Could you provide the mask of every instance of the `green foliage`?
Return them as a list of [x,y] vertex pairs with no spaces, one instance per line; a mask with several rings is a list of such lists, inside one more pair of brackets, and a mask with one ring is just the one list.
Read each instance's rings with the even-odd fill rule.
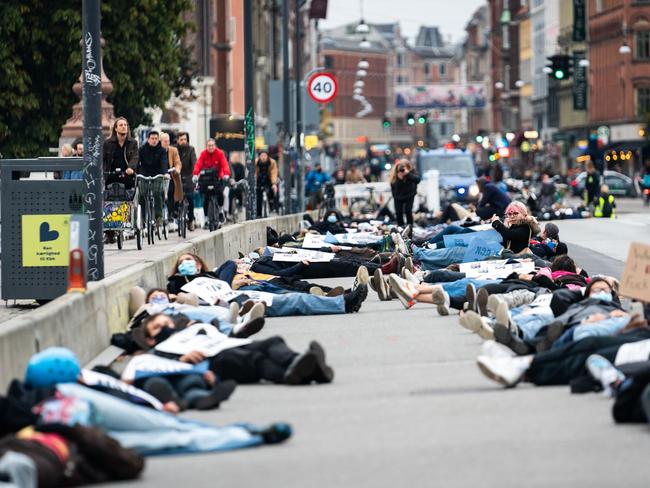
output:
[[[47,155],[48,148],[57,144],[62,126],[70,115],[76,98],[71,88],[81,72],[81,0],[3,0],[0,4],[0,116],[0,152],[6,158]],[[193,25],[185,20],[182,14],[192,9],[191,0],[105,0],[102,4],[102,34],[105,40],[104,67],[115,88],[109,99],[115,106],[115,114],[126,116],[132,128],[147,121],[145,108],[163,105],[172,93],[179,94],[190,85],[194,70],[190,49],[180,42]]]

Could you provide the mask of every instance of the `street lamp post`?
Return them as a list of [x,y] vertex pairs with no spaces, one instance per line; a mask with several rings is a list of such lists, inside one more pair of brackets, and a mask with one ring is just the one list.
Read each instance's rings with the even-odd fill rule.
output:
[[283,0],[282,29],[282,45],[283,67],[283,165],[285,213],[289,214],[292,210],[291,192],[292,188],[292,181],[290,169],[290,150],[289,152],[291,130],[290,125],[290,90],[289,45],[288,33],[289,17],[289,0]]
[[295,57],[294,70],[296,89],[296,161],[297,165],[296,170],[296,183],[298,211],[301,212],[304,208],[304,167],[302,159],[302,142],[301,138],[303,129],[302,124],[302,113],[301,84],[300,86],[302,53],[301,46],[301,23],[300,10],[305,0],[295,0]]
[[101,63],[100,32],[101,17],[100,8],[100,0],[83,0],[82,7],[82,37],[83,127],[84,163],[83,168],[84,191],[83,198],[84,209],[89,217],[88,268],[88,280],[97,281],[104,278],[103,217],[103,185],[102,158],[103,142],[101,112],[102,91],[101,80]]

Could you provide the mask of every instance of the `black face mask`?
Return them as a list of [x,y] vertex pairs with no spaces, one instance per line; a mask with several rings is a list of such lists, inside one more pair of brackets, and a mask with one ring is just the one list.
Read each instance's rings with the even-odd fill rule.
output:
[[175,329],[167,326],[163,327],[154,339],[156,343],[156,344],[160,344],[162,342],[166,340],[177,331]]

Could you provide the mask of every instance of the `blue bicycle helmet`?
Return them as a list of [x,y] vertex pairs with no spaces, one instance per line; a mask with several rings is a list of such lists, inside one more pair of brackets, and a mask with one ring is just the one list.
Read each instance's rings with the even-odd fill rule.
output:
[[75,354],[70,350],[66,348],[56,347],[51,347],[32,356],[27,366],[25,377],[25,384],[34,388],[42,388],[51,387],[59,383],[71,383],[76,382],[81,370],[79,362]]

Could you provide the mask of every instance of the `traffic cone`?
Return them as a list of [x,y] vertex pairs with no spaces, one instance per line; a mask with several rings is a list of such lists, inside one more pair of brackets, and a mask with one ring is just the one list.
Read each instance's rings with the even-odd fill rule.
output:
[[67,289],[68,293],[73,292],[82,292],[86,291],[86,284],[85,261],[82,250],[77,248],[70,251],[68,282],[68,287]]

